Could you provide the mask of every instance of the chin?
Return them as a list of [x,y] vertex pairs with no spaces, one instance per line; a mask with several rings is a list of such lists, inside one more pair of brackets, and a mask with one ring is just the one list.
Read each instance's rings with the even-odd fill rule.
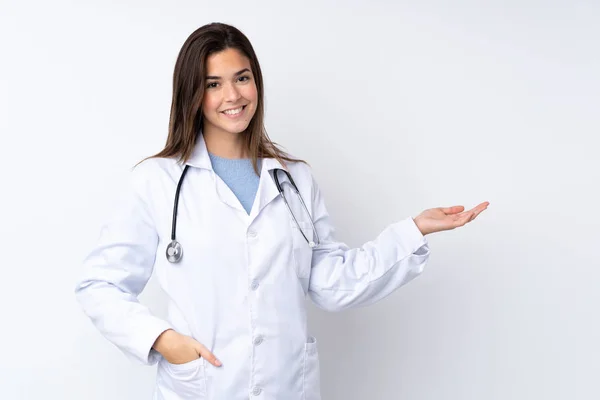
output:
[[245,132],[249,126],[249,124],[246,124],[242,126],[241,125],[233,126],[221,126],[220,128],[224,131],[235,134],[239,134]]
[[227,123],[216,125],[220,130],[225,131],[231,133],[242,133],[247,130],[247,129],[250,125],[249,121],[248,123],[237,123],[235,124]]

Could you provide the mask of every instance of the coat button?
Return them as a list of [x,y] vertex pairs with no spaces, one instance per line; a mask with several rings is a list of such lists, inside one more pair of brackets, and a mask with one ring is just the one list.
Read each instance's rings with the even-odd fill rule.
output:
[[257,232],[252,230],[248,232],[248,237],[253,238],[257,237]]
[[252,395],[257,396],[261,393],[262,389],[256,386],[252,389]]
[[253,280],[250,286],[250,287],[252,290],[256,290],[258,288],[259,284],[256,280]]
[[260,345],[263,341],[263,337],[261,336],[257,336],[254,340],[253,342],[255,346],[256,346]]

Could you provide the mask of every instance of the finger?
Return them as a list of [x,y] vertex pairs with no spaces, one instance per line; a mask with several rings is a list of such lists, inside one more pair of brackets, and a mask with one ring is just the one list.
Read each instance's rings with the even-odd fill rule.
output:
[[468,221],[466,222],[470,222],[474,220],[480,213],[484,211],[487,207],[481,209],[473,211],[469,217]]
[[477,208],[474,212],[474,216],[473,219],[479,215],[479,214],[487,209],[487,205],[483,206],[481,206]]
[[475,213],[472,211],[467,211],[457,216],[456,223],[457,227],[463,226],[469,222],[474,218]]
[[473,212],[477,214],[486,209],[489,204],[488,202],[485,202],[478,205],[465,213],[469,213]]
[[215,367],[219,367],[222,365],[221,363],[212,352],[209,351],[205,346],[198,342],[196,342],[196,350],[199,354],[202,357],[206,360],[213,365],[217,366]]
[[457,206],[447,207],[440,208],[444,213],[448,215],[455,214],[462,212],[464,210],[464,206],[460,205]]
[[454,216],[457,219],[463,219],[471,216],[475,211],[475,209],[473,209],[459,213]]
[[474,212],[474,214],[473,212],[468,221],[468,222],[472,222],[477,216],[479,214],[478,212]]

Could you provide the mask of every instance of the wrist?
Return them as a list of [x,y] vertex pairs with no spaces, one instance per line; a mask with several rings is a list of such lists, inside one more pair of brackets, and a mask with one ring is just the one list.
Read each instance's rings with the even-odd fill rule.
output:
[[177,333],[172,329],[168,329],[164,331],[156,338],[156,339],[152,347],[154,349],[162,355],[163,355],[167,347],[170,338]]
[[421,221],[419,217],[419,216],[415,217],[414,216],[413,220],[415,224],[423,236],[424,236],[429,232],[426,232],[422,226]]

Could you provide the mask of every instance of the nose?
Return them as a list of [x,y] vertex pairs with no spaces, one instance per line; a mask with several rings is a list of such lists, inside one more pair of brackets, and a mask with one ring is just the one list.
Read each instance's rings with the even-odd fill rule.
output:
[[235,84],[229,84],[224,86],[224,100],[228,102],[232,102],[233,103],[237,101],[241,96],[239,91]]

